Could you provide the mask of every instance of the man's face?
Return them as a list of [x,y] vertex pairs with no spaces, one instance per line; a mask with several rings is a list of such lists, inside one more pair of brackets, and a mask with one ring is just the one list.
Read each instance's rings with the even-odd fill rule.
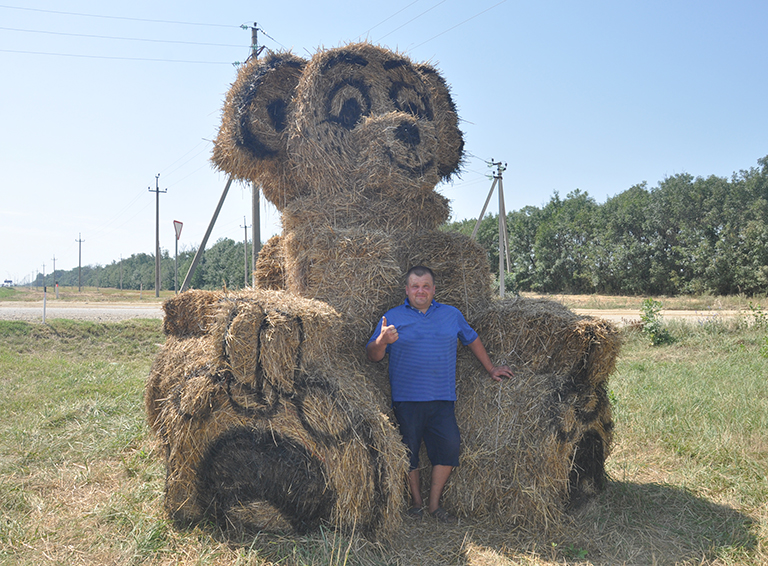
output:
[[411,306],[425,313],[430,306],[435,294],[435,286],[431,274],[427,273],[421,277],[411,273],[408,279],[405,290]]

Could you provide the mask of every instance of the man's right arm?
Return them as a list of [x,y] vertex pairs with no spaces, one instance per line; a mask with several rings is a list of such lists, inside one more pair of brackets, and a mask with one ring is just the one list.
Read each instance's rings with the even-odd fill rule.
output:
[[373,341],[367,344],[366,351],[368,360],[374,362],[379,362],[384,358],[386,351],[386,347],[398,340],[398,332],[394,325],[387,325],[386,317],[382,317],[380,334]]

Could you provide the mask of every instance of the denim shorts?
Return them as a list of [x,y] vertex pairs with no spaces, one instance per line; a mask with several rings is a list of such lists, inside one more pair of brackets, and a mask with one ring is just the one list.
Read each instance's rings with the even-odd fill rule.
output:
[[431,465],[459,466],[460,432],[456,421],[453,401],[437,401],[417,402],[399,401],[392,404],[403,440],[409,451],[410,470],[417,469],[419,464],[419,451],[423,440]]

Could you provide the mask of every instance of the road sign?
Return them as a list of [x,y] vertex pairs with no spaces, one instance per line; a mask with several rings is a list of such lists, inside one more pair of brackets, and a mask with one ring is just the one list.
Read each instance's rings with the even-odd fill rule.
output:
[[182,229],[183,223],[179,221],[175,220],[174,219],[173,223],[176,234],[176,239],[179,240]]

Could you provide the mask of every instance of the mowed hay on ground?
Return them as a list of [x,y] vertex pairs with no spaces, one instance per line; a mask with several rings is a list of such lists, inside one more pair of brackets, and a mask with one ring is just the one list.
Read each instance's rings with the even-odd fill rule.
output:
[[[211,516],[223,525],[244,529],[292,529],[300,533],[326,523],[348,530],[355,528],[373,537],[385,537],[399,525],[404,486],[405,451],[394,427],[362,385],[364,381],[336,358],[339,317],[328,305],[280,292],[254,291],[232,294],[220,293],[216,312],[207,334],[195,336],[169,336],[153,367],[147,387],[147,411],[152,426],[165,447],[167,456],[166,506],[171,516],[180,521],[196,521]],[[166,312],[175,312],[174,301],[189,301],[183,294],[168,302]]]
[[516,299],[495,301],[485,313],[473,322],[494,361],[509,364],[516,376],[500,383],[491,380],[471,354],[464,350],[460,352],[457,375],[457,416],[463,439],[461,464],[451,477],[445,496],[445,504],[461,515],[494,517],[503,523],[543,527],[559,524],[568,506],[594,494],[605,485],[605,460],[610,452],[613,424],[605,380],[613,370],[620,343],[617,329],[608,322],[575,315],[556,302]]

